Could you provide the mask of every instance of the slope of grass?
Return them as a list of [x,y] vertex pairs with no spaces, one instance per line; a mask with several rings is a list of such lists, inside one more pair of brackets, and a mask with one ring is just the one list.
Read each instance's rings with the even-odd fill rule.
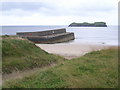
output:
[[37,67],[42,67],[48,65],[52,63],[56,63],[61,60],[63,60],[63,58],[55,55],[50,54],[44,51],[38,47],[33,43],[27,40],[19,39],[20,38],[13,36],[15,37],[5,37],[4,35],[2,42],[2,70],[3,74],[8,74],[14,71],[16,71],[30,69]]
[[6,82],[3,86],[3,87],[10,88],[117,88],[118,80],[118,54],[117,49],[113,48],[109,49],[100,51],[95,51],[85,55],[79,58],[74,59],[66,61],[63,63],[51,68],[47,69],[48,70],[38,72],[22,79],[18,79],[11,81]]

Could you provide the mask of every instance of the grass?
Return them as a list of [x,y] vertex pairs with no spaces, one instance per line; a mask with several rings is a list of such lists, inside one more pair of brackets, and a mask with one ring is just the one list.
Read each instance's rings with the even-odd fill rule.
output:
[[62,60],[65,60],[62,57],[50,54],[44,51],[38,47],[33,43],[27,40],[18,38],[17,36],[3,36],[2,43],[2,70],[3,74],[8,74],[13,72],[14,71],[20,71],[28,69],[31,69],[37,67],[43,67],[51,64],[52,63],[57,63]]
[[48,69],[43,71],[39,71],[27,77],[25,77],[22,79],[18,79],[10,81],[6,81],[8,82],[4,83],[3,88],[117,88],[118,86],[118,52],[116,48],[110,48],[110,49],[98,51],[95,51],[87,54],[79,58],[74,59],[66,61],[65,61],[62,63],[57,65],[57,66],[49,68]]

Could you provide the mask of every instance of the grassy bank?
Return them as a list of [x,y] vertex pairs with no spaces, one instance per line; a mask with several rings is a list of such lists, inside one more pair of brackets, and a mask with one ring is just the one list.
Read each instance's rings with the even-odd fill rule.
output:
[[67,87],[72,88],[116,88],[118,81],[117,83],[118,76],[117,78],[118,72],[118,55],[117,57],[118,52],[116,48],[110,48],[110,49],[99,51],[95,51],[87,54],[79,58],[74,59],[66,61],[63,61],[65,62],[54,67],[50,68],[46,70],[37,72],[29,76],[22,79],[18,79],[6,82],[3,86],[3,87],[10,88],[69,88]]
[[48,65],[50,65],[52,63],[56,63],[60,61],[61,60],[63,60],[63,58],[55,55],[50,54],[46,52],[39,48],[40,47],[35,46],[35,44],[27,40],[19,38],[16,36],[3,36],[2,43],[2,70],[3,74],[8,74],[14,71],[19,71],[23,70],[30,69],[37,67],[42,67]]

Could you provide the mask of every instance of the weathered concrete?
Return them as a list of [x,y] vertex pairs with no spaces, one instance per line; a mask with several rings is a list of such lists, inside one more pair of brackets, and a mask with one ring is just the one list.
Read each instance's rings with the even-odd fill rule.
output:
[[44,36],[56,34],[62,33],[66,33],[66,29],[64,28],[60,29],[57,29],[45,31],[33,32],[18,32],[17,35],[22,37],[33,36]]
[[64,28],[62,29],[58,29],[45,31],[35,32],[20,32],[16,34],[19,36],[24,38],[28,38],[27,39],[36,43],[56,43],[65,42],[70,40],[74,40],[74,33],[66,32],[66,29]]

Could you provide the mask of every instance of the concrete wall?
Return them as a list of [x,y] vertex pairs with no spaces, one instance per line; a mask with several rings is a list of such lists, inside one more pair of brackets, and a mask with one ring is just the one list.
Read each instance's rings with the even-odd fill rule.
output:
[[55,43],[66,42],[67,41],[74,40],[75,39],[74,34],[75,33],[64,33],[64,34],[53,37],[49,38],[45,37],[47,38],[40,36],[42,37],[33,37],[35,36],[31,37],[28,37],[28,40],[32,41],[36,43],[49,43],[47,44]]
[[58,37],[53,38],[53,41],[52,39],[50,43],[55,43],[66,42],[72,40],[74,40],[75,39],[74,34],[75,33],[69,33],[65,35],[62,35]]
[[66,31],[66,29],[64,28],[62,29],[58,29],[45,31],[35,32],[18,32],[17,35],[22,37],[33,36],[45,36],[54,34],[65,33]]
[[58,29],[45,31],[35,32],[20,32],[16,34],[21,37],[26,37],[27,39],[36,43],[56,43],[65,42],[70,40],[74,40],[74,33],[72,33],[66,32],[66,29],[65,28],[61,29]]

